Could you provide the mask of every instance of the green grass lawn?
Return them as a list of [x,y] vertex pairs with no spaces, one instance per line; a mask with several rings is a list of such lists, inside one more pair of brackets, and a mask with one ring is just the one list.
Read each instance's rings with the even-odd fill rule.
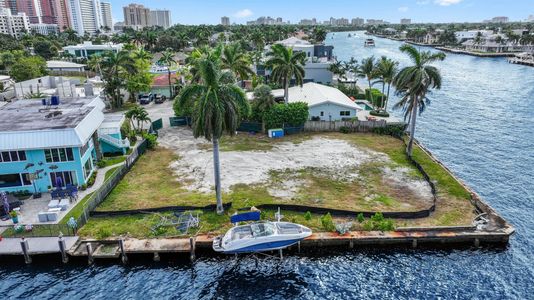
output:
[[83,209],[85,204],[89,199],[94,192],[88,194],[83,198],[75,203],[74,204],[75,206],[61,219],[60,224],[66,224],[71,217],[74,217],[74,219],[78,219],[81,215],[83,213]]
[[[270,179],[272,184],[294,178],[307,182],[306,186],[298,191],[298,195],[290,199],[284,199],[271,196],[268,191],[269,185],[248,185],[240,184],[233,186],[230,192],[222,194],[224,201],[234,203],[229,215],[239,208],[263,204],[279,203],[308,205],[321,207],[371,211],[397,211],[418,210],[428,207],[409,199],[402,190],[397,190],[381,180],[380,163],[371,162],[364,165],[359,170],[361,177],[357,182],[341,181],[326,177],[312,169],[303,169],[293,173],[273,172]],[[101,211],[137,209],[166,206],[185,205],[203,206],[216,203],[213,192],[208,194],[187,190],[183,181],[179,180],[169,167],[170,163],[181,158],[171,150],[160,147],[143,155],[129,172],[97,209]],[[421,164],[436,183],[438,194],[437,208],[431,217],[414,220],[395,220],[396,226],[463,225],[470,225],[474,215],[473,208],[469,200],[469,194],[451,175],[419,148],[415,147],[414,158]],[[154,233],[150,229],[159,220],[160,216],[149,214],[136,216],[105,218],[93,218],[81,229],[82,235],[103,237],[124,234],[138,237],[164,235],[178,235],[171,229]],[[322,133],[322,137],[345,140],[357,146],[384,153],[396,165],[410,168],[410,175],[419,178],[423,176],[411,165],[404,152],[404,143],[392,137],[369,134]],[[242,135],[222,138],[221,151],[269,151],[276,143],[287,142],[301,143],[317,134],[305,133],[272,140],[260,135]],[[222,217],[207,212],[202,216],[206,220],[200,232],[220,232],[225,229],[228,222],[228,216]],[[309,221],[302,219],[304,214],[285,212],[285,215],[320,231],[319,221]],[[111,168],[106,175],[107,178],[115,170]],[[363,196],[371,194],[375,195],[371,199]]]
[[126,160],[126,156],[117,156],[113,157],[106,157],[102,159],[99,163],[99,166],[102,168],[118,164],[125,161]]

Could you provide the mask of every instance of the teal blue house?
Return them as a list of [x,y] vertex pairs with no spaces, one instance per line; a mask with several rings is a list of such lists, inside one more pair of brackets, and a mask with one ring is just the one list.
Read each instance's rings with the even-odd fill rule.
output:
[[129,146],[129,141],[121,139],[120,126],[124,120],[123,116],[106,116],[103,112],[104,104],[98,96],[94,97],[62,99],[58,105],[45,105],[39,100],[20,100],[6,105],[0,108],[0,172],[0,191],[15,192],[21,191],[36,192],[46,192],[57,184],[57,178],[60,177],[63,185],[70,184],[77,186],[86,184],[96,168],[96,161],[105,153],[125,153]]

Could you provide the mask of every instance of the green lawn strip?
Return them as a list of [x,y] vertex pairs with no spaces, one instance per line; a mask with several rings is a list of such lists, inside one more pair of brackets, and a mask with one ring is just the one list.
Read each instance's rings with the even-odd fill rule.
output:
[[102,168],[118,164],[123,162],[126,160],[126,156],[118,156],[114,157],[110,157],[104,158],[99,162],[101,168]]
[[60,224],[66,224],[71,217],[73,217],[77,220],[81,215],[83,213],[83,209],[85,204],[94,192],[87,194],[84,198],[79,201],[77,201],[74,207],[63,217],[59,223]]
[[38,237],[59,236],[60,232],[64,234],[68,234],[67,230],[72,231],[66,227],[60,228],[53,224],[42,224],[38,226],[33,226],[31,232],[27,232],[15,233],[14,226],[5,230],[0,236],[5,238],[16,237]]
[[108,178],[111,177],[118,168],[122,166],[117,166],[115,167],[114,167],[106,171],[105,175],[104,182],[107,181]]

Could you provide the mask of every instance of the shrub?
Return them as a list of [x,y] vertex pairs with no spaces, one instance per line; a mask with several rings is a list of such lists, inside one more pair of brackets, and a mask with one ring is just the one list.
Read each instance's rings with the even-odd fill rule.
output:
[[381,127],[373,128],[373,133],[383,135],[390,135],[396,137],[401,137],[404,133],[406,127],[406,123],[401,125],[386,125],[385,127]]
[[93,185],[96,179],[97,173],[97,172],[95,169],[92,174],[89,178],[87,182],[87,186],[89,186],[89,187]]
[[383,110],[373,110],[368,113],[372,116],[385,117],[389,117],[390,115],[387,111]]
[[96,234],[97,239],[104,239],[110,237],[112,235],[111,231],[107,228],[101,227],[103,228],[99,228]]
[[153,149],[157,146],[157,136],[153,134],[145,133],[143,133],[143,138],[145,138],[147,140],[148,144],[147,143],[147,148],[152,150]]
[[308,117],[309,112],[307,103],[301,102],[293,102],[295,103],[283,104],[277,104],[272,107],[264,113],[264,120],[266,129],[279,128],[286,126],[294,127],[298,127],[303,126],[306,121]]
[[368,88],[365,91],[365,99],[372,103],[374,106],[378,107],[382,107],[383,105],[383,101],[385,102],[387,97],[380,92],[380,90],[374,88],[371,90],[372,96],[372,101],[371,99],[371,95]]
[[343,126],[341,127],[340,128],[340,132],[346,134],[350,133],[351,131],[349,127]]
[[307,211],[304,216],[304,219],[308,221],[310,221],[312,218],[311,212]]
[[365,219],[364,220],[364,216],[363,213],[359,213],[357,216],[357,220],[359,223],[363,223]]
[[330,213],[327,213],[327,214],[321,217],[321,223],[323,227],[326,231],[334,231],[336,230],[332,217]]
[[385,219],[382,213],[378,212],[376,213],[371,218],[371,219],[363,223],[363,229],[369,231],[373,230],[386,231],[391,231],[395,229],[394,222],[390,219]]
[[98,168],[102,168],[106,166],[107,165],[105,161],[103,160],[101,160],[96,163]]
[[131,124],[130,120],[126,120],[121,126],[120,130],[122,138],[123,137],[129,137],[131,133]]

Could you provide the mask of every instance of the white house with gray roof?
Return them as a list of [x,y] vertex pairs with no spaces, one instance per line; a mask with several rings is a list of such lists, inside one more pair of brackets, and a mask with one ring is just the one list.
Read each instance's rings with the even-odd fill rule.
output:
[[[290,103],[295,102],[304,102],[308,104],[309,110],[309,119],[319,119],[323,121],[333,121],[345,119],[355,118],[358,112],[364,110],[364,108],[355,103],[346,95],[336,88],[311,82],[309,83],[303,84],[303,86],[296,86],[288,89],[288,99]],[[277,100],[282,100],[284,97],[284,89],[278,89],[271,92]]]

